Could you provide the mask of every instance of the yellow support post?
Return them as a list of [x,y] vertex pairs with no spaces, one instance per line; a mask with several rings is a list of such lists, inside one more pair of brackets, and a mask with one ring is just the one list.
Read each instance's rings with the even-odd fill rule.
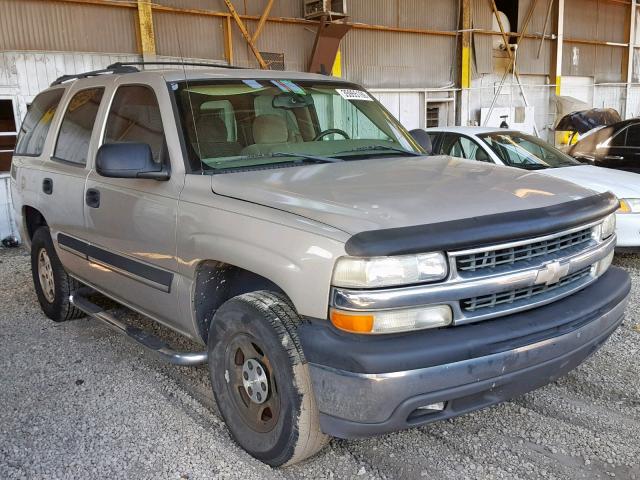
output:
[[341,51],[342,50],[338,49],[332,69],[331,74],[335,77],[342,77],[342,66]]
[[269,0],[269,1],[264,10],[260,18],[257,26],[252,38],[252,42],[256,43],[260,35],[269,15],[271,10],[273,6],[274,0]]
[[264,60],[261,54],[256,47],[243,21],[238,14],[235,8],[230,0],[224,0],[229,10],[240,30],[242,34],[253,53],[262,69],[268,69],[268,65]]
[[462,0],[462,23],[461,27],[462,31],[461,39],[460,78],[461,95],[460,100],[460,125],[466,125],[471,121],[470,112],[471,64],[471,37],[472,19],[471,0]]
[[233,46],[232,31],[231,16],[226,16],[224,24],[224,41],[225,59],[229,65],[233,65]]
[[140,38],[141,54],[142,52],[143,61],[154,61],[156,57],[156,48],[152,12],[152,5],[150,0],[138,0],[137,4],[138,10],[138,15]]

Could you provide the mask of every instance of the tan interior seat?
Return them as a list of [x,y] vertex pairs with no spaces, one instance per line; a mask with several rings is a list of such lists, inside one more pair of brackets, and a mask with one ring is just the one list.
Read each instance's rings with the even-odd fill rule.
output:
[[[223,120],[216,114],[201,114],[196,122],[196,126],[197,138],[193,138],[194,145],[194,149],[199,152],[202,158],[211,158],[233,156],[239,155],[242,148],[238,142],[229,142],[227,128]],[[195,145],[196,140],[200,146]]]
[[286,121],[284,118],[278,115],[271,115],[267,114],[258,116],[254,119],[252,127],[253,137],[255,143],[245,148],[242,152],[243,155],[256,155],[267,154],[277,150],[278,147],[283,147],[288,145],[289,134]]

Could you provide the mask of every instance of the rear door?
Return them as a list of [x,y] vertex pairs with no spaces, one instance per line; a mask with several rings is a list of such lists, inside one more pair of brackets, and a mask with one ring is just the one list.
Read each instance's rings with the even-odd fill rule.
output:
[[[92,265],[91,280],[108,294],[151,317],[175,327],[174,322],[177,316],[177,292],[176,227],[178,198],[184,182],[184,166],[178,168],[181,158],[171,161],[165,137],[165,125],[172,123],[167,85],[158,76],[150,76],[149,84],[128,84],[121,78],[110,93],[109,107],[105,112],[103,131],[98,144],[130,142],[145,143],[150,146],[156,161],[172,172],[169,181],[143,179],[107,178],[92,169],[87,179],[84,206],[87,236],[90,246],[90,258]],[[159,109],[159,97],[168,108]]]
[[45,160],[42,166],[39,209],[43,214],[49,226],[51,234],[63,264],[69,271],[79,276],[86,274],[88,266],[81,243],[85,239],[84,220],[84,190],[89,167],[87,160],[92,152],[92,142],[97,134],[95,126],[101,107],[105,91],[105,85],[90,86],[92,82],[83,82],[81,87],[74,85],[67,94],[63,102],[63,115],[55,133],[55,142],[52,147],[50,157]]

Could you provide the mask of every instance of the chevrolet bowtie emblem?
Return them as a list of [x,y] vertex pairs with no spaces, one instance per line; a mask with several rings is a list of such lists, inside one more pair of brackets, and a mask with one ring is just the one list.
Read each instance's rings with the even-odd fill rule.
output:
[[545,265],[538,271],[535,283],[538,284],[542,284],[551,285],[559,282],[561,278],[567,275],[569,271],[570,264],[568,263],[561,264],[560,262],[553,262]]

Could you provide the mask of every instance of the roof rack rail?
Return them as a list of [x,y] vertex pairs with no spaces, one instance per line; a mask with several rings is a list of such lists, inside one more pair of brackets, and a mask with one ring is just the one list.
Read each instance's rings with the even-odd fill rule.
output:
[[139,72],[139,69],[133,66],[113,64],[108,66],[107,68],[103,69],[76,74],[64,75],[57,78],[50,86],[58,85],[70,80],[78,79],[87,78],[104,74],[108,74],[131,73]]
[[170,61],[153,61],[149,62],[139,61],[134,62],[117,62],[108,66],[107,68],[119,68],[127,66],[133,66],[138,65],[142,66],[147,65],[164,65],[171,66],[175,65],[182,66],[197,66],[218,68],[233,69],[247,69],[244,67],[224,64],[220,64],[200,62],[192,62]]

